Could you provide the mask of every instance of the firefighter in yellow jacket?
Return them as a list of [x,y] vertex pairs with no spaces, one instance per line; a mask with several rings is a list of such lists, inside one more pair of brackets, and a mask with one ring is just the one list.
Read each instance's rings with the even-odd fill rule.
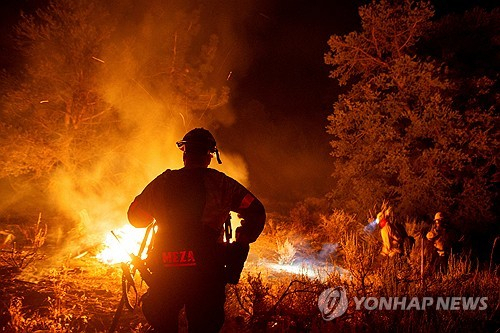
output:
[[221,164],[215,139],[207,129],[195,128],[187,133],[177,145],[183,152],[184,167],[177,170],[167,170],[147,185],[140,195],[135,198],[128,211],[129,222],[136,227],[145,227],[155,220],[158,228],[152,250],[148,256],[148,263],[153,275],[153,281],[143,300],[143,313],[155,332],[177,332],[179,311],[184,307],[188,324],[188,332],[218,332],[222,327],[224,320],[225,286],[228,281],[227,276],[223,242],[223,226],[230,211],[237,212],[242,218],[242,226],[236,230],[236,249],[243,249],[244,256],[241,268],[248,253],[248,244],[254,242],[263,230],[265,219],[265,210],[261,202],[241,184],[223,173],[208,167],[214,155]]
[[405,246],[409,251],[413,245],[414,241],[413,237],[409,237],[404,226],[395,222],[393,216],[392,208],[388,207],[380,212],[377,216],[378,223],[382,240],[382,249],[381,254],[385,256],[392,257],[396,255],[399,256],[405,254]]
[[378,224],[380,228],[380,232],[382,240],[382,249],[381,253],[382,255],[391,257],[395,255],[400,255],[402,252],[400,245],[402,241],[395,228],[391,220],[390,219],[390,215],[385,211],[381,211],[377,216]]

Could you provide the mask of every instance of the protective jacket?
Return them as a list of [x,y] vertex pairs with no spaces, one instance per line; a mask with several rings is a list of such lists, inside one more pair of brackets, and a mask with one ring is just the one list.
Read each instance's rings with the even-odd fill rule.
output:
[[210,168],[183,168],[178,170],[167,170],[152,181],[134,201],[129,208],[128,215],[131,224],[137,227],[145,227],[155,218],[158,228],[150,260],[150,264],[153,270],[162,271],[166,269],[177,267],[193,267],[194,270],[184,270],[190,274],[201,275],[216,274],[224,262],[220,250],[216,245],[222,243],[223,235],[223,225],[230,211],[237,212],[243,219],[242,226],[237,230],[242,240],[247,243],[255,241],[263,229],[265,220],[265,211],[263,206],[257,198],[241,184],[223,173]]
[[402,248],[403,238],[398,229],[393,223],[389,223],[384,218],[380,223],[381,228],[380,231],[383,244],[381,253],[391,257],[397,254],[402,254]]
[[449,255],[452,249],[453,245],[457,242],[459,238],[458,233],[455,229],[445,224],[440,225],[434,224],[431,229],[426,235],[427,239],[432,242],[437,251],[438,255],[442,257]]

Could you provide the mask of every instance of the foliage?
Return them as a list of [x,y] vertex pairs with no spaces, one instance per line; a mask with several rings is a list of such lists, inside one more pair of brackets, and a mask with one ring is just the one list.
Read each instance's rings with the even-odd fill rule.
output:
[[430,4],[426,2],[396,1],[383,0],[378,2],[374,1],[369,5],[359,7],[359,13],[361,20],[362,32],[352,32],[346,36],[331,36],[329,43],[332,51],[325,56],[326,63],[335,67],[330,76],[338,79],[340,83],[344,85],[354,76],[369,76],[389,70],[395,60],[408,54],[420,37],[424,35],[430,24],[429,20],[433,14]]
[[330,243],[337,243],[346,235],[352,233],[356,233],[361,230],[362,226],[357,220],[355,215],[350,214],[342,210],[335,209],[331,214],[325,215],[321,215],[320,226],[324,233],[327,237],[326,241]]
[[488,96],[493,97],[496,77],[484,72],[475,90],[467,89],[469,102],[481,99],[482,103],[461,102],[463,86],[472,77],[469,71],[458,72],[444,59],[437,60],[418,52],[421,40],[431,35],[432,29],[437,29],[431,20],[434,11],[428,2],[390,1],[381,0],[362,7],[359,11],[363,30],[343,36],[332,36],[329,41],[331,51],[325,55],[325,62],[333,66],[330,77],[338,79],[341,84],[351,84],[349,91],[339,97],[329,118],[328,133],[332,135],[332,155],[335,159],[333,175],[337,182],[336,190],[331,192],[330,198],[335,205],[359,213],[365,212],[377,202],[387,199],[394,203],[399,215],[420,216],[439,211],[448,211],[458,221],[492,220],[491,211],[494,194],[492,187],[496,164],[497,131],[494,126],[498,118],[495,112],[495,100],[482,98],[482,92],[488,91]]
[[229,314],[229,323],[234,316],[241,316],[244,323],[240,323],[240,329],[246,329],[252,332],[267,332],[275,330],[292,331],[311,331],[313,323],[319,321],[319,314],[317,310],[317,295],[326,287],[324,283],[316,280],[311,280],[303,276],[297,276],[293,280],[283,279],[272,283],[260,274],[248,273],[245,281],[233,287],[229,290],[226,308],[233,309]]
[[321,214],[328,212],[328,208],[326,200],[322,198],[317,198],[309,197],[295,204],[293,208],[289,211],[290,222],[302,231],[303,234],[310,234],[317,227],[318,223],[321,219]]
[[362,294],[367,295],[368,290],[368,278],[373,272],[378,258],[380,254],[380,243],[375,238],[371,237],[364,239],[355,234],[346,234],[342,239],[341,244],[343,255],[343,265],[350,273],[354,282],[361,290]]
[[[295,204],[288,214],[284,215],[272,212],[267,215],[266,226],[262,234],[273,238],[272,244],[268,245],[273,248],[277,248],[278,257],[286,261],[292,260],[295,253],[308,255],[313,251],[321,249],[322,245],[332,234],[333,230],[325,230],[322,226],[322,222],[328,213],[327,201],[323,198],[308,198]],[[306,253],[298,253],[303,251]]]
[[20,242],[15,240],[12,241],[11,248],[3,247],[0,250],[0,262],[10,268],[17,270],[23,270],[35,261],[43,260],[43,255],[40,250],[45,243],[47,232],[47,224],[41,224],[41,212],[35,225],[19,228],[20,234],[22,234],[23,238]]
[[97,77],[102,64],[95,59],[102,51],[105,42],[109,41],[110,33],[109,25],[104,24],[107,18],[106,12],[88,1],[75,3],[70,1],[61,0],[50,3],[47,9],[38,9],[35,15],[24,15],[15,32],[16,40],[24,65],[24,76],[10,77],[11,87],[2,106],[3,148],[1,152],[3,156],[0,171],[2,177],[29,174],[36,178],[45,177],[58,166],[73,171],[86,164],[88,165],[98,155],[104,153],[98,149],[106,140],[116,121],[111,107],[99,92]]
[[[491,213],[486,210],[498,200],[498,169],[496,157],[498,153],[498,126],[494,125],[498,122],[498,109],[500,94],[500,82],[497,77],[500,70],[500,62],[498,56],[498,37],[500,33],[500,8],[496,8],[489,13],[483,9],[477,8],[460,15],[456,14],[450,15],[434,23],[429,35],[422,40],[419,52],[429,54],[434,58],[446,65],[446,74],[453,86],[451,93],[453,108],[457,109],[463,118],[464,122],[463,142],[467,142],[463,150],[469,159],[469,163],[465,164],[463,168],[455,172],[454,176],[457,180],[454,185],[459,189],[453,192],[458,196],[455,205],[464,210],[464,216],[487,216]],[[471,205],[459,205],[465,201],[470,201]]]

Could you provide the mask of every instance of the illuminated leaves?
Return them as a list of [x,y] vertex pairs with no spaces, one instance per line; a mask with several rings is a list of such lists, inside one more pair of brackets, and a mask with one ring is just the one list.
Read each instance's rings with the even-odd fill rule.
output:
[[[363,30],[343,36],[332,36],[329,42],[332,51],[326,55],[325,62],[334,66],[331,75],[342,84],[352,83],[349,91],[339,97],[330,116],[328,130],[332,137],[332,155],[335,159],[333,175],[338,185],[332,192],[332,198],[349,209],[361,213],[386,198],[396,203],[402,213],[412,215],[430,214],[434,211],[448,209],[468,219],[486,217],[485,213],[491,206],[493,193],[488,190],[495,164],[494,132],[494,100],[490,98],[496,78],[484,74],[475,79],[470,73],[452,68],[442,59],[434,59],[423,52],[432,48],[421,47],[420,39],[426,39],[427,45],[434,45],[428,40],[436,26],[443,30],[441,25],[431,26],[432,9],[426,2],[407,2],[375,1],[360,9]],[[483,73],[492,72],[484,69]]]
[[428,2],[422,1],[418,2],[408,1],[395,2],[383,0],[379,2],[373,2],[369,5],[360,7],[359,12],[362,22],[362,32],[350,32],[347,36],[332,36],[328,43],[331,49],[325,56],[325,63],[334,66],[329,76],[338,79],[341,85],[346,85],[347,81],[357,75],[370,76],[392,66],[391,61],[408,53],[418,40],[428,29],[433,12]]

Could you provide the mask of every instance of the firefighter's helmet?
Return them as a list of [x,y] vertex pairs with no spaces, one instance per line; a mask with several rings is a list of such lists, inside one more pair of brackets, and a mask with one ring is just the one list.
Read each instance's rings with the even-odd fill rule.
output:
[[183,139],[176,142],[177,147],[181,150],[187,153],[196,153],[198,154],[215,153],[219,164],[222,163],[220,159],[219,153],[216,145],[216,141],[212,134],[207,130],[203,128],[195,128],[184,135]]
[[441,212],[437,212],[435,215],[434,220],[437,221],[437,220],[442,221],[444,218],[444,214]]

